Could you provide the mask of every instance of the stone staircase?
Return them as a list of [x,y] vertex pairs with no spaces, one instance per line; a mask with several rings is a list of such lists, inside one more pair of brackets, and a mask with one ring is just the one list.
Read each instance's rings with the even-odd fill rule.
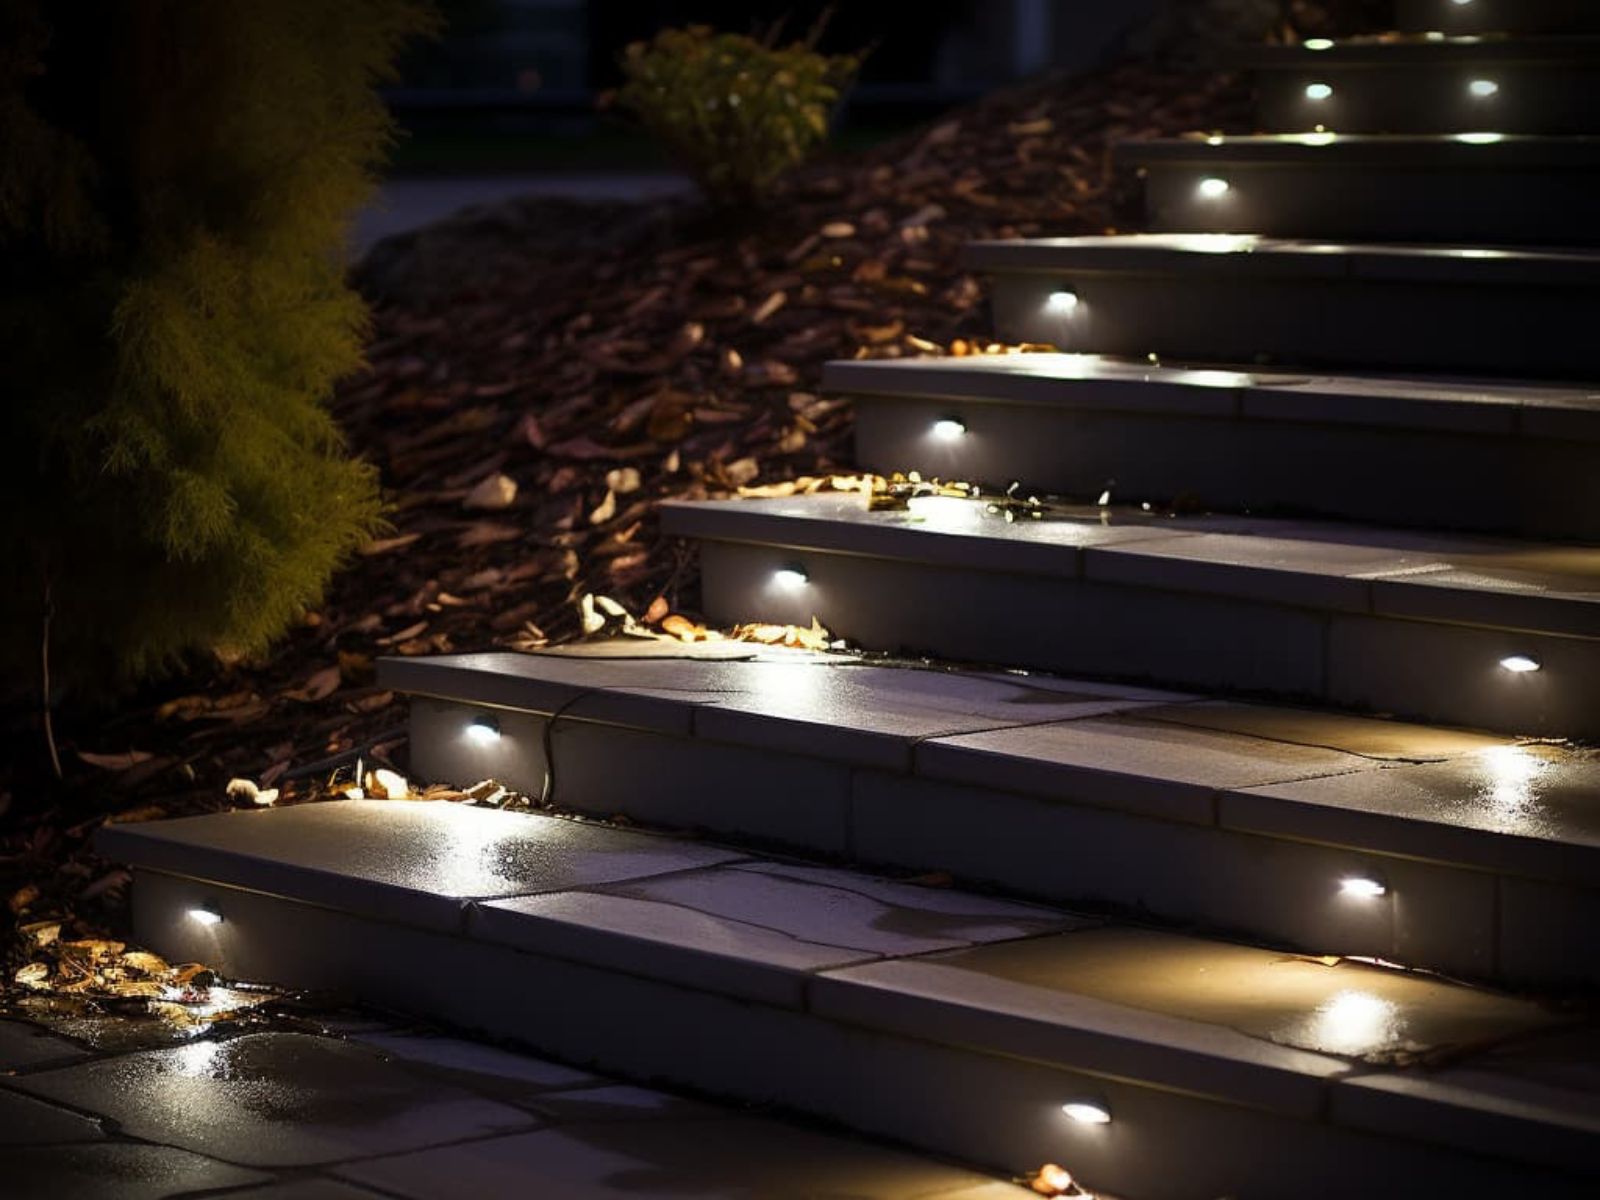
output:
[[570,813],[628,820],[651,831],[448,803],[353,801],[105,828],[102,851],[134,866],[135,933],[167,957],[202,959],[235,976],[341,991],[629,1075],[811,1114],[1010,1174],[1061,1161],[1086,1185],[1138,1200],[1482,1194],[1593,1196],[1600,1187],[1600,1029],[1588,1008],[1600,982],[1600,759],[1576,744],[1600,735],[1600,400],[1587,359],[1600,311],[1600,251],[1586,219],[1600,120],[1583,82],[1600,69],[1600,5],[1564,0],[1414,0],[1399,7],[1409,36],[1261,54],[1261,137],[1145,143],[1123,155],[1145,174],[1152,234],[974,245],[972,265],[992,275],[997,336],[1058,345],[1063,353],[833,364],[825,384],[856,401],[861,467],[1003,482],[1073,498],[1009,522],[975,500],[933,494],[881,512],[848,495],[674,505],[667,527],[699,542],[711,621],[821,622],[878,657],[710,644],[604,643],[555,652],[387,659],[379,681],[412,697],[411,768],[424,780],[500,780]]

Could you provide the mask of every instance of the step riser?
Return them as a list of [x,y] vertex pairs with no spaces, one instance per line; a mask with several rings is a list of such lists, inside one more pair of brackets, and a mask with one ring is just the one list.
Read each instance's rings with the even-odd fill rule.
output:
[[[1600,241],[1600,226],[1589,211],[1592,198],[1600,192],[1600,171],[1432,170],[1364,164],[1350,168],[1200,161],[1149,166],[1145,178],[1147,228],[1153,232],[1194,233],[1254,233],[1268,236],[1427,243],[1585,245]],[[1225,178],[1232,188],[1222,202],[1202,196],[1198,185],[1208,178]]]
[[[939,565],[791,547],[711,541],[702,546],[704,605],[713,625],[755,620],[807,624],[814,615],[836,634],[864,647],[958,661],[991,662],[1063,673],[1264,695],[1510,733],[1589,738],[1600,736],[1600,640],[1416,620],[1370,611],[1333,611],[1231,595],[1168,591],[1106,582],[1092,550],[1086,577],[1057,577],[975,568],[968,562]],[[798,560],[810,577],[798,591],[776,586],[776,574]],[[1515,675],[1498,668],[1503,658],[1528,654],[1543,665],[1537,673]]]
[[[851,1008],[835,991],[812,988],[802,1009],[777,1008],[577,964],[140,870],[133,889],[135,936],[173,961],[205,959],[233,975],[344,994],[520,1043],[571,1062],[821,1116],[939,1153],[1020,1174],[1045,1161],[1064,1161],[1088,1186],[1160,1200],[1185,1200],[1231,1192],[1263,1196],[1342,1198],[1359,1189],[1387,1195],[1424,1194],[1429,1188],[1582,1197],[1593,1183],[1398,1138],[1336,1085],[1323,1113],[1295,1116],[1132,1083],[1092,1068],[1093,1045],[1075,1051],[1076,1062],[1040,1063],[885,1033],[851,1021]],[[1075,1127],[1059,1110],[1063,1101],[1093,1096],[1115,1115],[1107,1127]],[[198,929],[182,915],[200,904],[219,904],[228,916],[222,925]]]
[[[994,274],[992,301],[996,335],[1007,343],[1049,343],[1063,350],[1139,358],[1152,353],[1172,359],[1503,373],[1528,378],[1584,379],[1593,376],[1592,331],[1600,326],[1600,288],[1442,285],[1372,279],[1231,278],[1222,262],[1214,273],[1157,274],[1001,270]],[[1051,297],[1063,291],[1079,297],[1074,311],[1063,315],[1051,311]]]
[[[1210,508],[1311,513],[1403,525],[1473,530],[1533,537],[1600,541],[1600,473],[1592,469],[1600,448],[1596,444],[1504,436],[1262,420],[1192,418],[1169,414],[1090,411],[1018,404],[860,395],[855,397],[857,465],[880,474],[915,469],[929,476],[1002,485],[1019,479],[1030,489],[1093,498],[1113,479],[1115,500],[1162,502],[1189,495]],[[960,439],[942,440],[931,434],[935,422],[955,417],[967,427]]]
[[[1341,133],[1452,133],[1488,131],[1527,134],[1580,134],[1600,131],[1600,68],[1589,64],[1489,62],[1473,65],[1430,66],[1403,62],[1390,67],[1310,62],[1305,68],[1264,71],[1257,75],[1257,127],[1272,132],[1300,132],[1324,128]],[[1471,85],[1480,81],[1497,84],[1499,90],[1486,98],[1472,94]],[[1326,99],[1308,98],[1307,88],[1320,83],[1334,89]]]
[[1550,34],[1600,32],[1600,12],[1591,0],[1474,0],[1464,4],[1449,0],[1399,0],[1399,28],[1414,32],[1440,31],[1452,35],[1495,33]]
[[[1509,864],[1450,862],[1438,838],[1421,831],[1400,855],[1361,847],[1360,820],[1348,825],[1346,846],[1308,839],[1327,826],[1300,825],[1298,807],[1244,793],[1222,795],[1209,806],[1211,824],[1150,815],[1170,804],[1149,787],[1127,802],[1144,811],[1105,806],[1128,783],[1087,773],[1079,794],[1030,795],[901,771],[881,770],[772,750],[562,717],[547,736],[548,714],[498,711],[503,743],[489,750],[462,736],[484,707],[419,696],[412,704],[411,768],[423,778],[461,784],[490,776],[536,796],[544,788],[546,738],[556,761],[554,804],[581,812],[789,847],[914,872],[941,870],[1027,898],[1127,913],[1301,952],[1380,958],[1457,976],[1539,986],[1600,985],[1600,896],[1571,882],[1542,881],[1496,872]],[[1386,898],[1354,899],[1339,894],[1340,880],[1356,875],[1384,880]]]

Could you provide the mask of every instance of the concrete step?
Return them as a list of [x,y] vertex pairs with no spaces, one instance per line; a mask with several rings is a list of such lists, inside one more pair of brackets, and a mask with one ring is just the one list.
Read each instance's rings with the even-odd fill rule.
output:
[[808,623],[814,615],[836,634],[868,648],[1183,686],[1250,692],[1516,733],[1591,738],[1600,735],[1600,557],[1593,549],[1325,523],[1217,516],[1172,518],[1119,509],[1062,508],[1055,519],[1006,522],[975,501],[935,496],[913,501],[907,512],[869,512],[859,496],[824,495],[786,499],[672,504],[662,509],[667,532],[701,541],[705,611],[718,626],[751,620]]
[[[566,809],[911,871],[941,871],[1022,897],[1082,906],[1235,936],[1288,951],[1359,955],[1471,978],[1545,987],[1600,986],[1600,809],[1600,760],[1582,751],[1519,744],[1514,738],[1015,672],[878,664],[835,655],[763,650],[748,660],[706,661],[707,646],[658,648],[651,657],[619,658],[607,644],[555,655],[488,654],[381,660],[380,683],[412,697],[411,769],[430,781],[498,780]],[[1383,897],[1343,891],[1346,878],[1379,881]]]
[[1399,28],[1414,32],[1436,31],[1451,35],[1498,33],[1548,34],[1600,33],[1600,9],[1590,0],[1399,0]]
[[1354,244],[1280,240],[1240,234],[1147,234],[1143,235],[978,241],[967,248],[967,265],[992,276],[996,335],[1005,342],[1049,343],[1063,350],[1143,358],[1149,355],[1209,362],[1317,364],[1367,370],[1390,368],[1512,374],[1524,378],[1590,379],[1596,374],[1589,342],[1600,316],[1600,251]]
[[[1600,243],[1600,224],[1593,219],[1591,198],[1600,190],[1600,137],[1527,137],[1496,134],[1353,136],[1311,133],[1247,137],[1198,137],[1125,143],[1118,147],[1118,160],[1143,176],[1147,229],[1157,232],[1262,234],[1266,236],[1402,242],[1576,245]],[[1207,194],[1217,179],[1229,184],[1222,198]]]
[[1600,541],[1600,389],[1564,389],[1442,379],[1286,374],[1164,366],[1072,354],[1021,354],[941,359],[841,361],[827,365],[823,385],[854,402],[856,464],[882,474],[915,469],[927,476],[1004,486],[1017,479],[1032,490],[1094,499],[1110,484],[1119,502],[1166,504],[1181,496],[1214,509],[1325,515],[1405,525]]
[[213,962],[230,975],[340,992],[526,1044],[569,1062],[810,1113],[1008,1173],[1062,1161],[1088,1185],[1157,1200],[1235,1195],[1315,1197],[1498,1193],[1585,1197],[1596,1188],[1597,1032],[1523,999],[1358,963],[1305,961],[1241,946],[1105,923],[1075,914],[546,817],[440,803],[347,801],[105,828],[100,848],[133,865],[135,934],[166,957]]
[[1447,37],[1439,33],[1398,37],[1392,35],[1251,49],[1242,61],[1257,74],[1256,114],[1259,128],[1273,133],[1326,129],[1344,133],[1444,133],[1486,131],[1526,134],[1600,134],[1600,36],[1548,37]]

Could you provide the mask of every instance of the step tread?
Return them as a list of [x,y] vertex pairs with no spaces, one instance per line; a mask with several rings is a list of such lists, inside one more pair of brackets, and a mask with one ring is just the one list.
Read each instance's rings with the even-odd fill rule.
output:
[[1326,423],[1600,441],[1600,389],[1419,376],[1397,377],[1321,372],[1302,373],[1150,363],[1089,354],[1029,353],[939,358],[832,361],[824,366],[823,386],[830,392],[1049,406],[1148,414]]
[[837,494],[787,498],[669,503],[663,508],[665,527],[672,534],[922,561],[1272,601],[1289,605],[1591,638],[1600,636],[1600,555],[1586,547],[1308,521],[1226,516],[1168,517],[1086,505],[1065,509],[1061,519],[1007,522],[986,514],[982,503],[944,496],[914,501],[910,512],[871,512],[857,496]]
[[[327,906],[327,889],[307,884],[329,873],[329,848],[361,865],[395,855],[436,865],[411,877],[409,886],[443,904],[457,904],[486,872],[520,894],[465,904],[452,935],[775,1005],[792,1004],[826,1019],[1126,1078],[1315,1119],[1350,1081],[1411,1077],[1401,1063],[1449,1054],[1458,1066],[1446,1089],[1364,1088],[1359,1104],[1379,1119],[1394,1096],[1450,1126],[1442,1111],[1464,1112],[1493,1126],[1474,1148],[1521,1157],[1525,1124],[1537,1128],[1563,1164],[1584,1166],[1579,1149],[1600,1127],[1591,1095],[1570,1084],[1531,1101],[1519,1078],[1476,1047],[1564,1031],[1573,1024],[1538,1005],[1498,993],[1350,962],[1331,966],[1231,944],[1082,920],[1062,910],[898,883],[863,874],[746,856],[670,873],[664,860],[690,861],[707,851],[701,844],[591,827],[553,817],[478,809],[445,802],[338,801],[108,828],[101,848],[136,867]],[[406,920],[389,907],[394,888],[360,865],[335,874],[344,890],[338,908],[385,921]],[[640,862],[635,847],[639,838],[661,843],[660,854]],[[581,828],[601,839],[579,847],[569,843],[567,829]],[[1510,1090],[1517,1098],[1515,1119],[1496,1122]],[[528,855],[529,843],[560,844],[563,853]]]
[[1187,273],[1231,278],[1317,279],[1452,284],[1593,287],[1600,279],[1600,250],[1367,243],[1272,238],[1249,234],[1189,233],[1132,234],[973,241],[966,246],[965,263],[975,270],[1037,272],[1109,272],[1155,274]]
[[1585,34],[1543,35],[1509,34],[1467,34],[1447,36],[1426,32],[1348,37],[1314,44],[1264,45],[1247,48],[1236,57],[1242,67],[1259,70],[1298,70],[1326,66],[1420,66],[1458,67],[1476,63],[1585,64],[1600,66],[1600,36]]
[[1494,132],[1441,134],[1347,134],[1309,132],[1247,135],[1198,135],[1121,142],[1114,151],[1119,159],[1133,165],[1169,163],[1235,163],[1277,165],[1313,165],[1346,170],[1368,165],[1394,165],[1414,169],[1480,169],[1497,171],[1547,168],[1561,170],[1600,167],[1600,137],[1503,134]]
[[745,661],[703,661],[694,646],[627,662],[601,655],[494,653],[380,660],[380,684],[401,692],[627,725],[725,744],[913,774],[930,782],[971,783],[1167,819],[1590,885],[1600,874],[1600,758],[1580,750],[1520,745],[1510,737],[1301,709],[1216,700],[1026,673],[881,665],[851,658],[794,651]]

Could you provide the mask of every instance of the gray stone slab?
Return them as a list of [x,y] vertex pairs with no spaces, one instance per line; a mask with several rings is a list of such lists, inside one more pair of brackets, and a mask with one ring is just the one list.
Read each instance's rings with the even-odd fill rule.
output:
[[382,1194],[345,1182],[325,1178],[301,1177],[287,1181],[228,1193],[228,1197],[237,1197],[241,1200],[381,1200]]
[[[5,1147],[91,1141],[101,1137],[103,1132],[98,1122],[81,1114],[49,1104],[28,1096],[0,1089],[0,1147]],[[7,1151],[0,1152],[2,1158]]]
[[1133,553],[1086,553],[1086,577],[1110,583],[1201,592],[1310,607],[1366,612],[1371,608],[1371,588],[1367,578],[1377,574],[1438,569],[1447,565],[1432,555],[1398,553],[1386,547],[1287,537],[1196,534],[1143,542]]
[[1209,700],[1142,710],[1139,718],[1269,740],[1329,749],[1362,757],[1399,762],[1444,761],[1514,744],[1514,737],[1365,717],[1334,711]]
[[1000,978],[955,962],[934,959],[888,962],[844,969],[816,980],[812,994],[813,1011],[830,1019],[895,1034],[1102,1075],[1124,1078],[1310,1119],[1318,1110],[1323,1082],[1346,1069],[1342,1060],[1273,1044],[1235,1031],[1087,997],[1069,989]]
[[1221,798],[1220,821],[1228,827],[1273,835],[1341,844],[1592,886],[1600,874],[1600,761],[1592,752],[1554,747],[1493,746],[1440,763],[1399,766],[1377,773],[1300,780],[1242,790]]
[[876,879],[849,872],[761,863],[747,870],[734,868],[682,874],[646,883],[496,902],[475,910],[471,926],[480,936],[524,950],[790,1008],[802,1006],[806,976],[818,970],[881,958],[922,953],[1070,928],[1081,923],[1051,910]]
[[1081,550],[1086,546],[1118,544],[1171,534],[1141,515],[1087,516],[1083,519],[1008,523],[985,513],[983,506],[959,499],[931,498],[908,512],[869,512],[861,496],[836,494],[786,499],[666,503],[662,507],[664,530],[677,536],[751,542],[881,557],[908,557],[922,562],[982,570],[1019,571],[1072,579],[1081,573]]
[[297,1034],[250,1034],[225,1042],[203,1040],[175,1049],[126,1055],[26,1077],[17,1084],[31,1093],[104,1114],[129,1135],[252,1167],[300,1166],[339,1161],[530,1127],[537,1123],[528,1114],[434,1079],[423,1079],[387,1061],[374,1050],[336,1040]]
[[612,1120],[635,1121],[646,1119],[673,1121],[720,1119],[729,1115],[727,1110],[670,1093],[626,1084],[572,1090],[542,1097],[531,1106],[541,1117],[556,1124],[583,1124]]
[[1029,726],[933,740],[917,747],[916,772],[929,777],[1204,824],[1214,821],[1214,796],[1221,790],[1272,780],[1302,779],[1376,769],[1372,761],[1330,749],[1142,720],[1135,716]]
[[741,857],[736,852],[530,814],[510,813],[443,802],[338,801],[256,812],[231,813],[104,828],[97,844],[102,854],[140,867],[271,892],[434,928],[455,928],[465,900],[559,890],[726,862]]
[[607,1122],[562,1128],[345,1166],[339,1174],[419,1200],[447,1195],[547,1195],[569,1200],[633,1197],[643,1194],[742,1197],[850,1197],[857,1200],[992,1200],[1030,1194],[963,1169],[915,1158],[909,1154],[758,1119],[749,1118],[697,1123],[692,1134],[669,1122]]
[[268,1178],[260,1172],[222,1163],[172,1147],[116,1143],[101,1143],[69,1146],[7,1149],[4,1158],[4,1184],[7,1200],[166,1200],[174,1196],[259,1182]]
[[1333,1090],[1332,1119],[1357,1127],[1449,1145],[1461,1151],[1529,1160],[1591,1176],[1600,1176],[1593,1150],[1600,1136],[1600,1076],[1596,1067],[1600,1036],[1591,1028],[1516,1042],[1435,1071],[1390,1072],[1362,1075],[1340,1082]]
[[24,1021],[0,1020],[0,1071],[13,1071],[30,1068],[40,1064],[68,1060],[81,1056],[85,1052],[72,1042],[53,1034],[41,1027]]
[[889,769],[909,770],[913,745],[922,739],[967,731],[1078,718],[1133,709],[1163,700],[1163,693],[1044,677],[864,666],[829,668],[808,664],[750,666],[755,685],[738,695],[725,695],[695,711],[695,734],[711,739]]
[[1332,967],[1263,950],[1135,929],[1111,927],[982,947],[930,958],[846,968],[830,973],[814,985],[814,1005],[818,1013],[936,1040],[1149,1081],[1310,1117],[1318,1108],[1321,1083],[1341,1075],[1340,1059],[1378,1062],[1552,1029],[1558,1020],[1529,1002],[1420,977],[1347,963]]
[[592,1087],[603,1082],[601,1077],[557,1063],[479,1042],[428,1033],[387,1032],[358,1035],[352,1039],[390,1056],[395,1061],[445,1079],[477,1093],[501,1099],[523,1100],[549,1092]]

